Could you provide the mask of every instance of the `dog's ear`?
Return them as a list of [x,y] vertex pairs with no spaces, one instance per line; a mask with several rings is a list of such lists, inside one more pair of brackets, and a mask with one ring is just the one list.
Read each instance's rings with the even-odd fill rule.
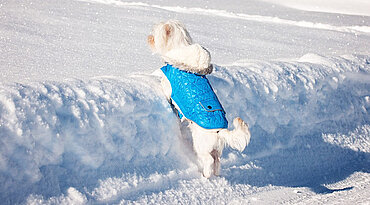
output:
[[147,38],[147,42],[151,45],[155,44],[154,43],[154,36],[153,35],[149,35]]
[[164,27],[165,33],[166,31],[166,36],[169,37],[172,33],[172,26],[168,24],[165,24]]
[[154,36],[153,35],[149,35],[147,39],[147,41],[149,45],[153,50],[155,46]]

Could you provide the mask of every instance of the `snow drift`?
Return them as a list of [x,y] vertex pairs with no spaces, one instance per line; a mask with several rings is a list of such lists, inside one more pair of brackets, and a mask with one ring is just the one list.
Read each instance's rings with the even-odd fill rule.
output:
[[[6,203],[51,203],[124,202],[151,199],[153,203],[164,201],[169,202],[184,199],[186,194],[196,194],[186,190],[185,181],[201,177],[182,153],[178,122],[160,89],[158,76],[150,75],[136,75],[126,78],[97,78],[86,81],[76,80],[21,84],[0,84],[0,179],[3,183],[0,188],[0,200]],[[224,154],[222,176],[214,181],[198,183],[197,190],[221,189],[233,184],[260,186],[271,184],[281,186],[306,186],[317,192],[331,191],[322,185],[340,180],[357,171],[369,172],[370,149],[362,144],[369,142],[370,122],[370,56],[359,56],[325,57],[313,54],[308,54],[299,59],[288,61],[238,61],[227,67],[217,66],[209,79],[226,111],[228,120],[240,115],[250,126],[252,135],[251,142],[243,154],[237,154],[227,149]],[[360,137],[348,147],[334,140],[332,133],[349,134],[348,130]],[[201,199],[203,203],[229,202],[244,194],[234,190],[230,197]]]
[[9,85],[2,85],[0,97],[1,127],[0,126],[1,152],[0,159],[1,181],[5,182],[1,187],[1,198],[5,200],[14,199],[22,192],[26,193],[44,191],[50,194],[57,194],[66,187],[73,186],[81,187],[90,185],[98,177],[119,175],[123,172],[132,173],[142,173],[158,171],[163,168],[168,170],[173,162],[169,158],[159,163],[154,163],[168,154],[174,148],[178,128],[176,123],[167,123],[176,121],[167,104],[166,100],[155,92],[154,80],[145,80],[144,76],[118,80],[114,79],[102,79],[85,82],[76,80],[62,83],[56,82],[36,83],[28,85],[15,84]]

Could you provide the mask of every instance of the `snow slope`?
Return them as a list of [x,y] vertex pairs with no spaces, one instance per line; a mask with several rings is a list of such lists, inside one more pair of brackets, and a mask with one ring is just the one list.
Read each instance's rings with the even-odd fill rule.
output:
[[[323,21],[318,21],[304,13],[258,1],[225,5],[221,0],[210,4],[196,1],[178,2],[171,1],[123,2],[114,0],[68,1],[34,1],[20,0],[0,4],[1,59],[0,108],[0,199],[4,204],[178,204],[266,204],[367,203],[370,196],[367,190],[370,184],[370,54],[368,50],[370,44],[369,17],[342,15],[343,22],[333,21],[336,17],[326,13],[316,13]],[[186,23],[194,39],[210,50],[215,64],[215,71],[209,78],[226,111],[229,121],[239,115],[249,123],[252,134],[251,143],[242,154],[226,148],[222,160],[222,176],[208,180],[200,176],[187,147],[187,141],[180,136],[178,122],[162,93],[156,73],[161,64],[157,56],[152,56],[145,44],[145,38],[153,23],[168,18],[178,18]],[[286,16],[286,12],[300,15]]]
[[2,53],[0,57],[2,71],[0,75],[1,82],[26,82],[74,78],[86,80],[92,77],[109,75],[110,76],[124,77],[133,72],[150,73],[162,65],[157,56],[152,56],[146,44],[146,37],[155,23],[171,18],[175,18],[185,22],[195,41],[203,45],[211,51],[213,62],[217,64],[230,64],[241,59],[252,59],[265,60],[281,58],[298,58],[308,53],[317,53],[323,55],[341,55],[361,53],[367,54],[370,46],[369,39],[370,17],[364,17],[328,14],[324,13],[309,13],[299,12],[281,7],[277,8],[265,3],[254,0],[246,2],[229,2],[218,0],[211,4],[206,2],[190,1],[181,2],[175,1],[150,1],[146,3],[122,3],[117,0],[102,0],[82,1],[68,0],[64,2],[54,0],[46,1],[15,0],[1,3],[0,14],[1,23],[0,38]]
[[329,0],[325,1],[313,0],[302,0],[298,1],[290,0],[262,0],[265,1],[270,2],[297,9],[311,11],[327,12],[343,14],[356,15],[362,15],[369,16],[370,14],[369,7],[370,9],[370,2],[363,0],[355,0],[350,2],[343,0]]

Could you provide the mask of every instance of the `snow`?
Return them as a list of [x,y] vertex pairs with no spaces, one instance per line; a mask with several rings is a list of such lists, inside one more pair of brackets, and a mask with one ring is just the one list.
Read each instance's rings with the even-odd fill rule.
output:
[[[339,9],[344,1],[325,1],[340,13],[312,12],[302,0],[298,10],[285,6],[288,0],[280,1],[282,6],[259,0],[241,1],[168,1],[162,0],[135,2],[112,0],[69,0],[65,1],[18,0],[0,3],[0,80],[0,200],[5,204],[197,204],[331,204],[368,203],[370,196],[367,190],[370,184],[370,117],[369,113],[370,105],[370,17],[361,14],[365,4],[358,0],[344,4],[357,9],[352,16]],[[175,17],[186,24],[194,40],[207,48],[211,53],[216,70],[208,77],[225,109],[229,120],[240,115],[249,125],[252,133],[251,143],[242,154],[226,148],[223,155],[221,176],[209,179],[201,178],[185,140],[181,138],[177,119],[162,93],[157,73],[162,64],[157,56],[152,55],[146,44],[146,36],[155,22]]]
[[328,0],[324,1],[316,0],[298,0],[300,1],[292,0],[262,0],[269,2],[297,9],[310,11],[325,12],[344,14],[355,15],[361,15],[370,16],[370,12],[369,10],[370,6],[370,2],[363,0],[353,0],[350,4],[345,0]]

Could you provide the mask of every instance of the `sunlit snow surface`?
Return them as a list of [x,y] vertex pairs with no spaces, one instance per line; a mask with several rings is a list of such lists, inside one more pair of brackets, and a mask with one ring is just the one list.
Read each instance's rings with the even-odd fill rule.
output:
[[[370,43],[369,24],[370,17],[313,13],[323,20],[319,21],[305,13],[258,1],[224,6],[225,2],[216,1],[212,5],[193,1],[178,4],[162,1],[128,3],[114,0],[70,1],[63,2],[23,0],[0,4],[1,62],[0,111],[0,200],[6,204],[22,203],[35,204],[179,204],[268,204],[285,203],[289,204],[338,203],[365,203],[370,197],[367,189],[370,184],[370,54],[368,50]],[[159,58],[152,56],[144,40],[154,23],[169,18],[178,18],[186,23],[194,39],[209,49],[215,64],[214,72],[208,77],[225,109],[229,121],[240,115],[249,124],[252,135],[251,143],[242,154],[226,148],[223,155],[221,176],[208,180],[201,177],[180,134],[178,122],[162,93],[156,73],[161,65]],[[298,16],[287,16],[285,10]],[[344,21],[333,21],[339,18]]]

